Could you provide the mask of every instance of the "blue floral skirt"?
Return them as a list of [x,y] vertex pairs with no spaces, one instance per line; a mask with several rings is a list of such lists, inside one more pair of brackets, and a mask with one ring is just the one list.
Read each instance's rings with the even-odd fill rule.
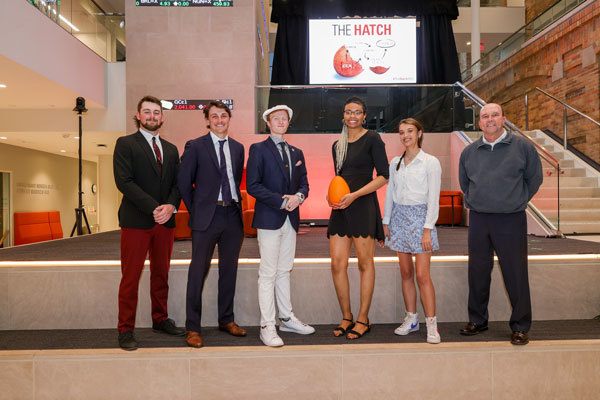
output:
[[[421,243],[427,210],[427,204],[413,205],[402,205],[393,203],[392,214],[388,227],[390,232],[390,238],[386,240],[386,245],[392,250],[399,252],[415,254],[418,253],[424,253]],[[431,232],[432,246],[433,250],[439,250],[439,245],[436,228],[434,227]]]

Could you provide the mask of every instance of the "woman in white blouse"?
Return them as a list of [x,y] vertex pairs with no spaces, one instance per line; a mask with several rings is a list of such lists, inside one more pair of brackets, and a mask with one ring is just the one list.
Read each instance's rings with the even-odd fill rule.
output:
[[403,322],[394,332],[399,336],[420,330],[416,306],[415,268],[412,257],[414,254],[416,261],[416,276],[426,321],[428,343],[439,343],[441,339],[437,329],[435,298],[435,292],[430,273],[430,262],[432,252],[439,249],[437,234],[435,227],[439,211],[439,198],[441,179],[441,167],[437,158],[424,152],[421,148],[423,140],[423,128],[420,122],[412,118],[401,120],[399,127],[399,134],[406,151],[391,161],[383,221],[387,247],[397,251],[402,279],[402,288],[405,307],[407,312]]

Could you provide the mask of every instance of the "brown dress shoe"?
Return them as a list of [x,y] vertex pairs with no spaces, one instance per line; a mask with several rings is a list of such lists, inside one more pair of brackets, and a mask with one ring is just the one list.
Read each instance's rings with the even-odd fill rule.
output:
[[525,332],[516,331],[512,333],[511,340],[511,344],[516,345],[525,345],[529,343],[529,338],[527,333]]
[[238,324],[233,321],[223,325],[219,325],[219,330],[222,331],[226,332],[232,335],[232,336],[241,337],[246,336],[247,333],[245,329],[240,327]]
[[199,332],[191,331],[187,331],[186,334],[186,342],[189,347],[199,348],[203,347],[203,339]]

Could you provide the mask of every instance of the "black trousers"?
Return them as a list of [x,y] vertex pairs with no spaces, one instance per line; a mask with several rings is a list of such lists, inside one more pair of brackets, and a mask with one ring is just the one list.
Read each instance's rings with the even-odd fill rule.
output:
[[237,206],[222,207],[217,206],[212,222],[206,231],[192,230],[192,259],[189,267],[186,300],[186,330],[201,332],[202,296],[204,284],[209,272],[211,259],[216,245],[218,245],[219,275],[218,282],[218,321],[220,325],[234,321],[234,300],[236,285],[238,262],[239,255],[243,238],[243,230],[241,212]]
[[480,325],[488,325],[488,307],[494,250],[498,257],[506,290],[508,294],[512,308],[512,312],[509,323],[512,331],[519,331],[528,332],[530,328],[532,319],[530,292],[528,276],[527,247],[527,223],[525,211],[508,214],[480,213],[471,210],[468,237],[469,260],[468,265],[468,277],[469,287],[468,310],[470,322]]

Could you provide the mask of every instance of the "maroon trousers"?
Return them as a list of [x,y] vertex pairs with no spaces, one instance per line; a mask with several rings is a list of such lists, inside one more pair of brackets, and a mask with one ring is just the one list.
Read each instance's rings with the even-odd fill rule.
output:
[[168,296],[168,275],[174,239],[174,228],[168,228],[157,223],[152,229],[121,228],[121,264],[122,276],[119,288],[118,298],[119,302],[118,331],[122,333],[134,330],[137,305],[138,301],[138,287],[146,256],[149,255],[150,265],[150,290],[152,310],[152,320],[156,325],[168,318],[167,306]]

